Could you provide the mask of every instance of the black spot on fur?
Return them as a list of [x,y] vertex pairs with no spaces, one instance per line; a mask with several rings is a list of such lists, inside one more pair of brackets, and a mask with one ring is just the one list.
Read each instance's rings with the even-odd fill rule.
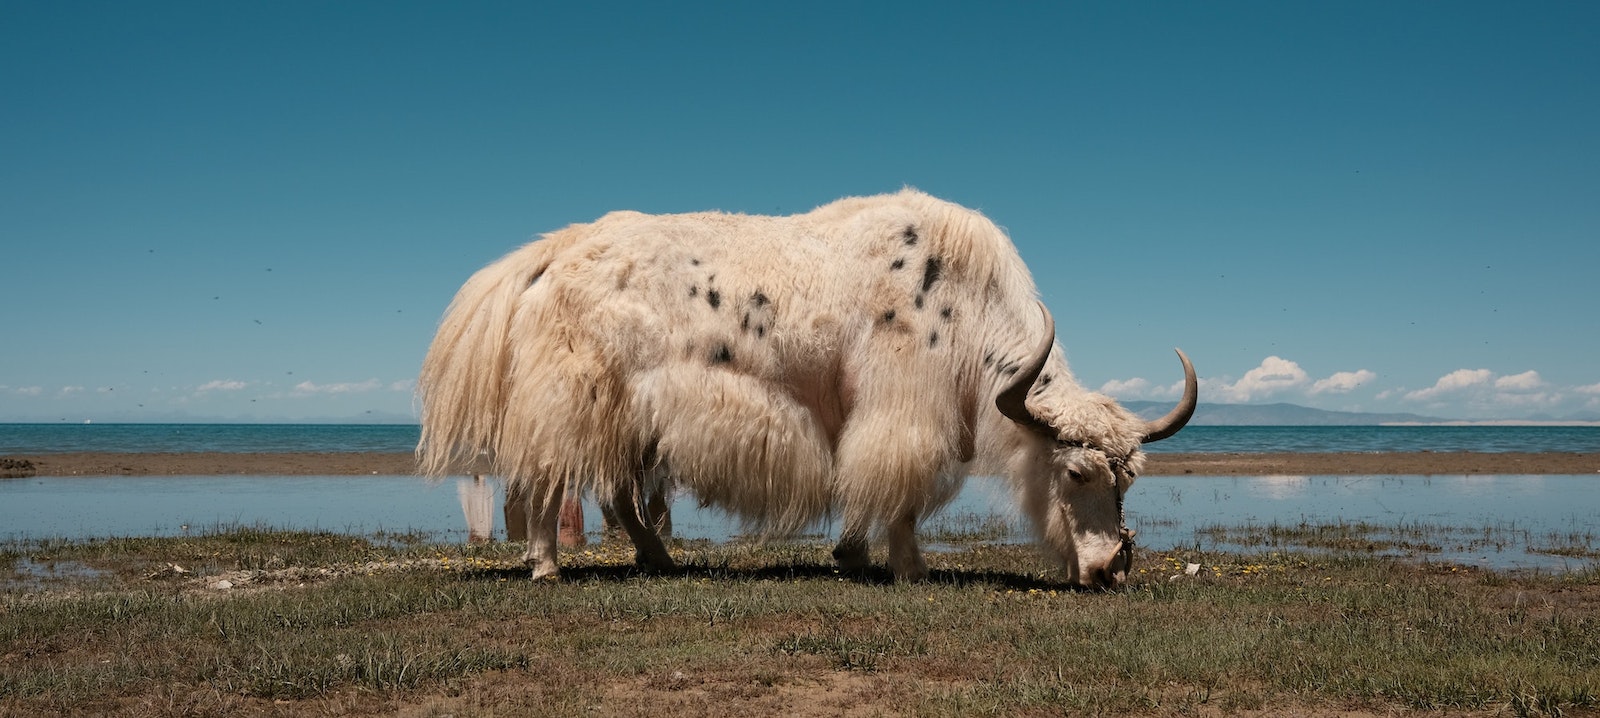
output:
[[983,363],[985,367],[989,367],[993,365],[994,361],[992,352],[989,352],[984,356]]
[[1043,375],[1038,381],[1038,386],[1042,387],[1047,386],[1051,383],[1052,379],[1051,375]]
[[741,322],[741,330],[746,331],[749,329],[750,317],[748,312],[743,315]]
[[881,316],[881,320],[885,323],[893,322],[896,316],[896,312],[893,308],[884,312]]
[[731,363],[733,358],[730,347],[723,343],[712,356],[710,361],[714,364],[722,364]]
[[690,261],[692,266],[699,266],[702,262],[697,258],[691,258]]
[[924,294],[920,294],[915,297],[914,302],[915,307],[920,310],[924,307],[925,299]]
[[898,258],[892,262],[890,266],[890,270],[898,270],[904,267],[905,262],[904,258]]
[[936,257],[930,257],[926,259],[922,284],[922,291],[927,292],[931,287],[940,277],[942,269],[942,263],[940,259]]
[[708,303],[712,309],[716,309],[720,307],[721,299],[719,291],[714,289],[708,289],[706,295]]
[[929,338],[929,347],[931,348],[935,347],[939,339],[939,335],[937,331],[931,331]]
[[752,304],[757,307],[762,307],[770,303],[770,299],[762,292],[758,290],[752,295],[751,300]]
[[1015,374],[1021,368],[1014,365],[1009,365],[1004,367],[1000,370],[1002,374],[1009,377]]
[[940,312],[941,318],[947,321],[951,319],[953,312],[952,308],[946,305]]
[[915,227],[908,225],[904,230],[902,235],[904,242],[907,246],[912,246],[916,244],[919,238]]
[[766,331],[766,325],[758,325],[756,329],[757,334],[759,338],[764,338]]
[[689,290],[689,297],[693,298],[697,296],[699,291],[697,286],[691,286]]

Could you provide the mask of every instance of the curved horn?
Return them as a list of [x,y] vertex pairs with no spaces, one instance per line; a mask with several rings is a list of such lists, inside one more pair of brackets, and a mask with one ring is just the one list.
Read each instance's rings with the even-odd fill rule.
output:
[[1043,434],[1052,439],[1056,439],[1056,432],[1048,423],[1041,420],[1029,411],[1025,403],[1026,397],[1043,369],[1054,343],[1055,329],[1053,319],[1047,308],[1039,301],[1039,307],[1044,316],[1046,329],[1043,337],[1035,350],[1023,358],[1021,366],[1010,383],[999,392],[995,400],[996,406],[1003,415],[1022,426]]
[[1198,394],[1197,377],[1189,359],[1181,349],[1175,349],[1183,365],[1185,376],[1185,387],[1183,396],[1177,406],[1162,418],[1146,423],[1144,436],[1141,443],[1148,443],[1168,438],[1183,428],[1193,415],[1197,406]]

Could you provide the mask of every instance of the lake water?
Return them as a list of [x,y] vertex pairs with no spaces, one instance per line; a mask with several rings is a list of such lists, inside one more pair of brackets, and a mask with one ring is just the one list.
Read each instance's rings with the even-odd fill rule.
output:
[[[1472,476],[1406,476],[1140,477],[1127,498],[1130,525],[1138,530],[1140,545],[1161,550],[1188,548],[1242,550],[1220,542],[1208,527],[1359,523],[1390,527],[1427,526],[1441,548],[1422,557],[1488,567],[1568,570],[1592,565],[1593,560],[1529,552],[1529,548],[1559,544],[1575,536],[1591,549],[1600,545],[1600,476],[1476,475]],[[40,477],[0,481],[0,539],[178,535],[240,524],[354,533],[421,530],[448,540],[466,540],[465,510],[457,489],[464,479],[433,483],[411,476],[200,476],[192,477]],[[1029,540],[1001,481],[975,477],[952,505],[929,523],[935,529],[942,519],[956,526],[962,517],[997,516],[1009,519],[1019,532],[1005,540]],[[736,525],[719,512],[699,509],[691,497],[681,497],[674,505],[674,525],[678,537],[725,539],[737,532]],[[586,525],[592,533],[602,525],[593,503],[586,505]],[[503,497],[497,494],[494,513],[496,536],[503,536],[499,507]]]
[[[1528,546],[1550,546],[1552,534],[1591,538],[1600,530],[1600,476],[1417,476],[1141,477],[1127,498],[1130,524],[1139,530],[1141,545],[1165,550],[1177,547],[1232,548],[1211,527],[1219,525],[1283,526],[1361,522],[1382,526],[1428,525],[1446,539],[1430,557],[1496,567],[1572,568],[1586,561],[1528,552]],[[224,526],[257,524],[358,533],[386,530],[423,530],[454,540],[466,540],[464,510],[454,481],[433,484],[410,476],[202,476],[194,477],[85,477],[0,480],[0,538],[172,535]],[[416,425],[154,424],[57,424],[0,424],[0,456],[75,451],[148,452],[389,452],[413,450],[419,436]],[[1426,426],[1262,427],[1191,426],[1175,437],[1148,447],[1151,452],[1253,452],[1514,451],[1600,452],[1600,427]],[[992,479],[974,479],[942,516],[954,523],[962,517],[1000,515],[1020,527],[1005,491]],[[688,496],[674,506],[674,524],[679,536],[721,539],[735,533],[735,525],[718,512],[699,510]],[[588,528],[600,527],[596,508],[586,506]],[[502,532],[496,497],[496,532]],[[1492,538],[1468,540],[1471,532]]]
[[[56,424],[0,424],[0,455],[88,451],[129,452],[311,452],[412,451],[420,434],[416,425],[255,424]],[[1600,452],[1600,426],[1190,426],[1174,437],[1146,447],[1149,452],[1322,452],[1471,451]]]

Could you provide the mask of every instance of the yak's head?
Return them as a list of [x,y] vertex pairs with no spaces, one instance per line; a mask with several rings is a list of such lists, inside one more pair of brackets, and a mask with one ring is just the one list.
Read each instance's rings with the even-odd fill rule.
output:
[[1185,374],[1185,392],[1177,407],[1160,419],[1146,423],[1110,399],[1094,396],[1087,406],[1043,407],[1038,413],[1025,406],[1030,392],[1038,396],[1040,405],[1048,404],[1050,396],[1035,386],[1054,343],[1054,322],[1042,304],[1047,330],[1039,346],[1025,359],[1012,380],[995,398],[1000,413],[1030,432],[1035,443],[1022,459],[1032,465],[1020,468],[1029,478],[1023,482],[1023,506],[1035,523],[1045,545],[1061,559],[1070,582],[1089,588],[1115,588],[1125,581],[1131,567],[1135,533],[1126,526],[1122,500],[1145,462],[1140,445],[1175,435],[1192,416],[1197,404],[1197,378],[1188,357],[1178,350]]

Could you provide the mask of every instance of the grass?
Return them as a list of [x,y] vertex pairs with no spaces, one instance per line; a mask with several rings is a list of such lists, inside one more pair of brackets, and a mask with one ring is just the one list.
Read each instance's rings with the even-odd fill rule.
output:
[[[631,569],[632,549],[612,542],[565,553],[563,581],[531,582],[520,564],[520,545],[438,545],[421,536],[354,536],[256,527],[179,538],[17,542],[0,548],[0,715],[79,714],[412,715],[593,714],[1000,715],[1227,713],[1248,710],[1474,711],[1527,715],[1600,710],[1600,568],[1568,573],[1495,573],[1444,564],[1412,564],[1359,551],[1140,552],[1130,587],[1110,594],[1061,590],[1033,548],[974,540],[928,556],[933,577],[926,583],[894,584],[881,571],[849,576],[833,570],[824,543],[673,542],[684,570],[651,577]],[[1357,532],[1348,526],[1324,529],[1330,535]]]

